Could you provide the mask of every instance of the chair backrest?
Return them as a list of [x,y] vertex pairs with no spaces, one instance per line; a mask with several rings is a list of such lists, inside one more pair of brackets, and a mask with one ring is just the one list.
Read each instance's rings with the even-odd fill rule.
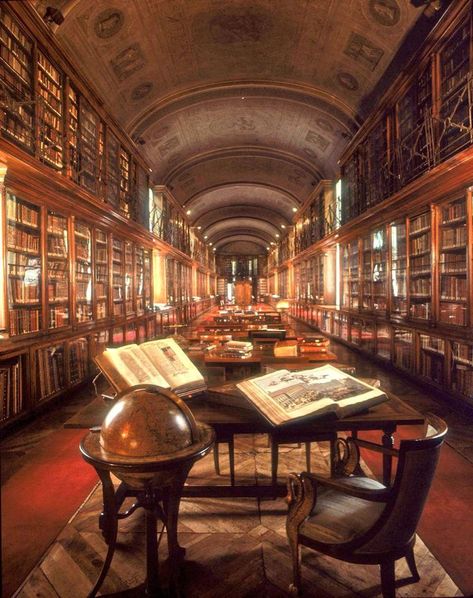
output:
[[361,552],[389,552],[406,545],[414,535],[427,498],[436,468],[439,456],[439,450],[445,438],[447,431],[447,427],[444,421],[434,416],[429,416],[426,426],[426,436],[420,439],[410,440],[402,440],[400,444],[398,465],[394,482],[392,487],[393,495],[380,519],[372,531],[370,539],[361,548]]

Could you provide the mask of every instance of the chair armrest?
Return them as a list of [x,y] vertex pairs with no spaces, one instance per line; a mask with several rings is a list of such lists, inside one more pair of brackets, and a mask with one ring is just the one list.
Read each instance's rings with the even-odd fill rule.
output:
[[392,488],[385,488],[376,490],[360,488],[344,484],[340,480],[324,477],[306,472],[302,472],[300,476],[302,484],[306,486],[306,480],[310,482],[315,488],[314,494],[316,495],[316,491],[317,485],[319,485],[330,488],[344,494],[373,502],[386,502],[390,497],[392,493]]

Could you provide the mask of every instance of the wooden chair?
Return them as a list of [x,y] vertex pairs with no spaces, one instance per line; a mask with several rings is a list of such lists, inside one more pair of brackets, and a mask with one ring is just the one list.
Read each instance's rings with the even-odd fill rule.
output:
[[421,439],[401,441],[399,450],[386,448],[376,444],[351,438],[347,445],[350,450],[344,461],[352,463],[352,470],[359,471],[359,446],[399,458],[393,485],[387,487],[376,481],[362,475],[352,475],[347,470],[340,478],[328,478],[305,473],[291,474],[288,480],[288,495],[289,509],[286,526],[293,562],[293,582],[289,590],[294,594],[300,593],[301,585],[300,568],[301,544],[337,559],[353,563],[380,565],[382,593],[384,598],[395,598],[395,560],[405,557],[412,575],[403,584],[417,582],[420,578],[416,567],[413,550],[416,536],[416,530],[433,478],[439,455],[439,450],[447,431],[446,423],[431,415],[427,424],[427,434]]

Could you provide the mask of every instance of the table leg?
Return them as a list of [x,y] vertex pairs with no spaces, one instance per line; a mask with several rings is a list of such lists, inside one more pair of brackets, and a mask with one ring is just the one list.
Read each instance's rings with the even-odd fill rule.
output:
[[[392,456],[388,454],[383,454],[383,483],[386,487],[391,485],[392,466]],[[394,445],[394,439],[393,434],[396,430],[396,426],[390,426],[383,429],[382,444],[384,448],[392,449]]]
[[108,544],[108,549],[106,557],[103,564],[101,572],[93,588],[89,594],[89,598],[93,598],[100,588],[109,570],[113,556],[116,544],[118,526],[117,511],[118,511],[115,498],[115,492],[109,471],[96,470],[102,483],[103,493],[103,500],[104,508],[103,512],[105,525],[103,532]]
[[276,486],[277,484],[278,457],[278,450],[279,446],[277,440],[273,437],[271,437],[271,480],[272,486]]

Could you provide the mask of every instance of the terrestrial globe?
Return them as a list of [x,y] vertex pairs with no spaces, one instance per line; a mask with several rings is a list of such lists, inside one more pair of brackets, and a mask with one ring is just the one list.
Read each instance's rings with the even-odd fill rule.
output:
[[174,393],[153,385],[138,385],[119,394],[115,403],[105,418],[99,435],[95,434],[85,441],[87,450],[103,461],[113,465],[113,474],[131,487],[139,489],[151,485],[171,485],[186,462],[206,453],[213,440],[213,431],[209,426],[197,422],[187,405]]

